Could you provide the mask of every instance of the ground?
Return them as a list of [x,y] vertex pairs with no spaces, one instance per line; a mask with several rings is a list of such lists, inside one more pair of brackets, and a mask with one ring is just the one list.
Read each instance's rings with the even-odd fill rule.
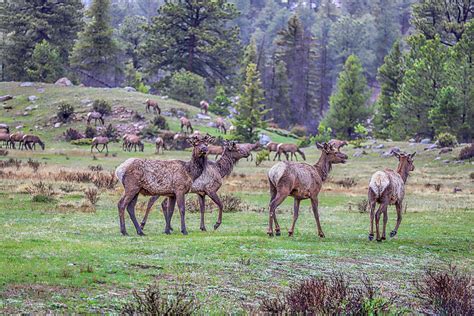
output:
[[[406,211],[397,236],[382,243],[368,242],[369,217],[367,213],[359,210],[358,205],[365,197],[370,174],[385,167],[396,168],[396,157],[381,158],[379,153],[368,148],[367,155],[356,158],[352,147],[343,149],[350,157],[346,165],[335,165],[320,195],[320,217],[326,239],[317,237],[315,223],[308,201],[303,202],[294,237],[288,237],[285,233],[291,222],[293,201],[289,197],[278,210],[283,236],[270,238],[266,234],[268,219],[267,207],[269,198],[266,172],[275,162],[267,160],[257,168],[253,162],[241,161],[219,193],[240,196],[244,203],[240,212],[225,213],[221,227],[215,232],[212,227],[217,217],[216,211],[206,214],[207,233],[199,231],[199,214],[188,212],[186,216],[189,236],[182,236],[177,230],[170,236],[163,234],[164,223],[161,213],[155,209],[151,214],[143,238],[136,235],[130,220],[126,217],[129,237],[120,236],[116,204],[122,191],[120,184],[111,189],[100,188],[100,198],[95,209],[83,207],[84,191],[94,184],[53,180],[61,171],[85,171],[90,166],[100,165],[105,171],[111,171],[128,157],[169,158],[189,159],[190,152],[167,151],[164,156],[156,156],[151,144],[147,144],[144,153],[123,153],[119,144],[112,144],[109,155],[89,153],[89,147],[73,146],[60,140],[60,130],[45,127],[41,132],[48,144],[45,151],[30,152],[11,150],[0,162],[10,158],[21,159],[24,163],[18,169],[14,166],[0,167],[0,312],[116,312],[131,296],[132,290],[140,290],[156,282],[167,288],[185,283],[197,294],[206,314],[248,310],[258,305],[262,298],[275,296],[305,278],[343,272],[357,283],[364,274],[371,278],[384,295],[396,295],[397,306],[418,310],[412,282],[428,267],[441,268],[453,263],[467,273],[473,273],[474,189],[472,162],[453,163],[459,148],[436,161],[437,151],[423,151],[424,146],[380,141],[387,148],[395,146],[410,152],[417,151],[415,167],[407,182]],[[53,200],[47,203],[33,202],[29,188],[40,180],[53,186]],[[14,117],[9,113],[1,118],[12,125],[21,124],[29,127],[39,116]],[[305,149],[308,163],[315,163],[319,155],[314,145]],[[0,94],[12,93],[8,85],[17,87],[18,83],[0,84]],[[29,158],[42,163],[36,172],[25,163]],[[389,211],[389,231],[393,228],[396,216],[392,206]],[[138,205],[140,219],[143,215],[145,197],[140,197]],[[339,183],[346,179],[352,179],[354,184],[347,188]],[[98,95],[111,98],[111,94],[89,89]],[[81,98],[91,98],[83,89],[78,89]],[[125,99],[129,93],[117,91],[121,99]],[[173,219],[173,226],[178,228],[178,216]],[[143,112],[141,101],[135,104]],[[463,191],[453,193],[455,186]],[[437,192],[435,184],[441,185]]]

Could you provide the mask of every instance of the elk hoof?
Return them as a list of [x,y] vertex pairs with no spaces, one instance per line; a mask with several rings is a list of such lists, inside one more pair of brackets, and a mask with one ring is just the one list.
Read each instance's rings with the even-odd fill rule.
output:
[[293,236],[293,232],[291,231],[289,231],[288,234],[289,237],[292,237]]
[[386,240],[386,237],[384,236],[380,239],[382,240]]
[[122,231],[121,234],[124,236],[128,236],[128,233],[126,231]]
[[172,232],[168,229],[165,229],[164,234],[170,235],[171,233]]
[[320,232],[322,233],[319,233],[319,237],[321,238],[325,238],[325,237],[324,233]]
[[368,238],[370,242],[371,241],[374,239],[374,234],[369,234]]
[[200,227],[200,230],[203,231],[207,231],[205,227]]
[[267,232],[267,233],[269,237],[273,237],[274,236],[273,232]]
[[395,230],[391,231],[390,236],[391,237],[392,237],[396,236],[397,232],[398,231]]
[[276,236],[281,236],[281,231],[279,230],[278,229],[275,233]]
[[181,231],[183,235],[188,235],[188,234],[187,230],[183,230]]
[[220,227],[220,223],[216,223],[214,226],[214,230],[216,230]]
[[141,231],[141,232],[136,233],[140,236],[145,236],[145,234]]
[[377,242],[382,242],[382,239],[377,239]]

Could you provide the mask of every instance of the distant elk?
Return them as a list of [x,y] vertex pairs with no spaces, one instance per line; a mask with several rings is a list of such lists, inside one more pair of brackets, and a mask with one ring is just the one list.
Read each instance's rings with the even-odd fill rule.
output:
[[201,102],[200,100],[200,105],[201,113],[208,115],[206,114],[208,114],[209,104],[207,101],[203,100]]
[[105,124],[104,120],[103,115],[102,113],[93,111],[94,112],[89,112],[87,115],[87,124],[89,125],[92,119],[93,121],[94,119],[94,125],[97,125],[97,121],[98,121],[103,125]]
[[183,116],[183,117],[180,118],[181,128],[181,132],[183,132],[183,127],[186,127],[186,131],[188,134],[190,130],[192,134],[194,131],[191,122],[189,119]]
[[23,139],[23,137],[25,134],[21,132],[16,132],[10,135],[10,146],[14,149],[16,149],[16,145],[14,144],[18,143],[18,149],[22,149]]
[[217,117],[215,123],[216,123],[216,127],[219,133],[220,132],[226,134],[227,130],[226,131],[225,120],[221,117]]
[[[271,152],[277,152],[277,150],[279,143],[271,142],[270,142],[264,147],[269,151],[268,160],[270,160],[270,156]],[[273,160],[275,160],[277,155],[276,153]]]
[[315,165],[310,165],[305,163],[291,162],[279,162],[270,169],[268,173],[268,178],[271,197],[269,205],[269,224],[267,232],[269,236],[273,236],[273,223],[275,223],[276,236],[280,236],[280,228],[276,216],[276,208],[289,196],[294,197],[294,206],[293,221],[291,227],[288,232],[289,236],[293,235],[295,226],[299,213],[300,201],[306,199],[311,199],[312,209],[316,222],[319,236],[324,237],[319,218],[318,207],[318,195],[322,187],[324,181],[327,179],[333,164],[341,163],[345,163],[348,158],[347,156],[326,143],[322,144],[316,143],[317,148],[321,150],[321,155],[318,161]]
[[0,124],[0,133],[8,134],[10,133],[10,129],[8,125],[6,124],[2,124],[4,123]]
[[[95,148],[100,154],[105,148],[107,153],[108,153],[108,144],[110,141],[108,137],[104,136],[97,136],[92,139],[91,148],[91,153],[93,152],[93,148]],[[100,145],[101,145],[102,145],[102,149],[100,151],[98,147]]]
[[215,145],[209,145],[208,148],[208,156],[215,155],[215,161],[221,154],[222,156],[223,150],[224,152],[224,148],[223,146]]
[[162,154],[164,154],[164,151],[166,148],[164,140],[162,137],[157,137],[155,140],[156,154],[159,154],[161,148]]
[[138,148],[138,150],[142,152],[144,151],[144,145],[139,136],[135,135],[129,135],[129,136],[127,139],[127,150],[129,151],[133,150],[132,149],[133,146],[135,153],[137,150],[137,146]]
[[170,234],[171,230],[171,216],[177,203],[180,211],[181,219],[181,231],[185,236],[187,232],[185,221],[185,194],[189,192],[194,180],[200,177],[207,166],[207,144],[214,140],[211,136],[207,135],[203,137],[193,136],[187,139],[193,147],[192,157],[190,161],[173,160],[155,160],[131,158],[122,163],[116,170],[116,176],[124,188],[124,192],[118,204],[118,208],[120,224],[120,230],[123,235],[127,235],[124,214],[126,208],[139,236],[144,234],[136,218],[135,213],[135,207],[139,194],[150,196],[165,196],[169,197],[168,211],[165,215],[166,224],[165,233]]
[[38,144],[41,148],[43,150],[45,149],[45,145],[43,141],[37,136],[35,135],[27,134],[22,137],[22,141],[20,145],[21,146],[22,146],[27,150],[36,150],[36,144]]
[[349,142],[340,140],[335,139],[331,139],[328,143],[328,144],[332,145],[335,149],[339,150],[343,147],[349,144],[347,143]]
[[146,99],[145,103],[146,107],[146,111],[147,113],[150,112],[150,113],[154,112],[158,114],[159,115],[161,114],[161,110],[159,106],[157,101],[148,99]]
[[0,142],[2,142],[2,146],[6,146],[4,147],[9,148],[11,143],[10,140],[10,134],[2,132],[0,132]]
[[305,155],[299,148],[297,145],[293,144],[288,144],[282,143],[277,146],[277,153],[275,154],[274,161],[277,156],[278,156],[278,160],[281,160],[281,156],[282,152],[285,156],[287,161],[288,159],[289,161],[288,153],[290,153],[290,160],[293,160],[293,155],[295,158],[297,162],[297,157],[296,152],[297,152],[302,156],[303,160],[306,160]]
[[[405,193],[405,185],[410,172],[414,170],[414,157],[416,153],[410,154],[393,152],[399,161],[396,172],[390,169],[375,172],[372,176],[369,184],[368,195],[368,202],[370,210],[370,221],[369,240],[373,240],[374,236],[373,228],[374,224],[374,216],[376,225],[376,240],[379,242],[386,239],[386,227],[388,219],[388,205],[395,205],[397,213],[397,222],[394,229],[390,234],[390,238],[396,235],[402,219],[402,205]],[[380,217],[383,212],[383,230],[380,237],[379,225]],[[376,213],[375,212],[376,203],[379,203],[380,205]]]
[[[254,143],[248,143],[238,144],[238,147],[248,152],[249,153],[250,161],[253,161],[253,156],[252,151],[254,151],[260,148],[261,146],[260,142],[258,141]],[[248,162],[248,157],[247,160]]]

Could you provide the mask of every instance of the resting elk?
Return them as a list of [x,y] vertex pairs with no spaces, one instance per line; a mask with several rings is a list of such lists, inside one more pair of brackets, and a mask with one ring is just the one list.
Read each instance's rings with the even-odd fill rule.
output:
[[201,102],[200,100],[200,105],[201,113],[204,113],[206,116],[208,113],[209,103],[207,101],[203,100]]
[[282,143],[277,146],[277,153],[275,154],[274,161],[277,156],[278,156],[278,160],[281,160],[281,153],[285,154],[286,160],[290,160],[288,158],[288,153],[290,153],[290,159],[293,160],[293,155],[295,158],[297,162],[297,157],[296,152],[297,152],[302,156],[303,160],[306,160],[304,153],[299,149],[297,145],[293,144],[288,144]]
[[[400,224],[402,219],[402,207],[405,191],[405,185],[410,172],[414,170],[414,157],[416,153],[410,154],[393,152],[399,161],[398,166],[396,171],[389,169],[375,172],[372,176],[369,184],[368,197],[370,212],[370,223],[369,240],[373,240],[374,236],[373,228],[374,224],[374,216],[376,227],[376,240],[379,242],[386,239],[386,227],[388,219],[388,214],[387,210],[389,205],[395,205],[397,213],[397,222],[394,229],[390,234],[390,237],[394,237],[397,233]],[[380,217],[383,213],[383,230],[380,237],[379,225]],[[380,206],[375,214],[375,207],[378,202]]]
[[183,127],[186,127],[186,131],[188,134],[190,129],[191,133],[195,132],[194,131],[193,128],[189,119],[185,117],[181,117],[180,119],[181,127],[181,132],[183,132]]
[[159,115],[161,114],[161,110],[159,106],[157,101],[148,99],[147,98],[145,102],[146,108],[146,112],[154,112],[158,114]]
[[[91,153],[93,152],[93,148],[95,148],[100,154],[105,148],[107,153],[108,153],[108,148],[109,138],[105,136],[97,136],[92,139],[91,148]],[[102,145],[102,149],[100,150],[99,150],[98,146],[101,145]]]
[[36,144],[38,144],[42,149],[43,150],[45,149],[45,145],[38,136],[29,134],[27,134],[22,137],[22,141],[20,145],[20,147],[22,146],[27,150],[36,150]]
[[94,124],[97,125],[97,121],[98,121],[103,125],[105,124],[103,116],[104,115],[99,112],[98,112],[92,111],[94,112],[89,112],[87,115],[87,124],[89,125],[92,119],[94,119]]
[[319,236],[324,237],[319,218],[318,207],[318,195],[324,182],[328,176],[333,164],[341,163],[345,163],[348,158],[347,156],[326,143],[322,144],[316,143],[317,148],[321,150],[321,155],[318,161],[315,165],[295,162],[279,162],[270,169],[268,173],[268,178],[271,197],[269,205],[269,224],[267,232],[269,236],[273,236],[273,223],[275,223],[276,236],[280,236],[280,228],[276,216],[276,208],[289,196],[294,197],[294,206],[293,221],[291,227],[288,232],[289,236],[293,235],[296,222],[298,218],[299,212],[300,201],[306,199],[311,199],[312,209],[316,222]]

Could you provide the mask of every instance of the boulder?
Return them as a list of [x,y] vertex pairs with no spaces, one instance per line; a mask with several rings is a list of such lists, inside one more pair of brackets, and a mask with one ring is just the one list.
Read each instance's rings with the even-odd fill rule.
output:
[[431,145],[423,149],[426,151],[429,151],[434,150],[438,148],[438,145],[434,144],[431,144]]
[[33,107],[31,106],[27,106],[25,109],[25,111],[29,111],[33,110]]
[[23,128],[23,125],[19,125],[14,128],[18,130]]
[[453,149],[451,148],[446,147],[442,148],[439,152],[439,155],[447,153],[452,151]]
[[93,103],[93,101],[89,99],[83,99],[79,102],[84,105],[91,103]]
[[414,143],[417,141],[413,138],[410,138],[409,141],[409,143]]
[[54,124],[54,128],[58,128],[61,127],[61,123],[59,122],[58,122]]
[[443,163],[448,164],[450,163],[450,160],[443,160]]
[[214,128],[218,127],[217,126],[215,122],[208,122],[206,125],[206,126]]
[[34,83],[32,82],[22,82],[20,85],[20,87],[30,87],[34,86]]
[[124,90],[128,92],[136,92],[136,89],[132,87],[128,86],[123,88],[125,89]]
[[0,102],[3,102],[13,99],[13,96],[9,95],[3,95],[5,96],[0,96]]
[[73,86],[72,82],[67,78],[65,77],[63,77],[59,79],[55,82],[55,85],[60,86],[66,87],[67,86]]
[[44,93],[45,91],[45,89],[43,88],[38,88],[37,91],[39,93]]
[[427,138],[423,139],[419,142],[422,144],[430,144],[431,143],[431,139],[430,138]]
[[353,157],[361,157],[361,156],[366,154],[366,152],[361,150],[356,150],[354,154],[353,153]]
[[263,145],[264,145],[268,144],[271,140],[271,139],[268,135],[264,134],[259,134],[259,143]]
[[384,144],[379,144],[372,147],[375,149],[380,149],[384,148]]
[[33,95],[32,95],[28,97],[28,100],[31,102],[33,102],[37,100],[39,98],[37,96]]
[[204,120],[210,120],[211,118],[210,116],[199,113],[195,116],[199,119]]
[[440,155],[439,157],[438,155],[434,160],[436,161],[441,159]]
[[178,117],[182,117],[187,115],[186,114],[185,112],[181,110],[177,110],[177,112],[176,112]]

